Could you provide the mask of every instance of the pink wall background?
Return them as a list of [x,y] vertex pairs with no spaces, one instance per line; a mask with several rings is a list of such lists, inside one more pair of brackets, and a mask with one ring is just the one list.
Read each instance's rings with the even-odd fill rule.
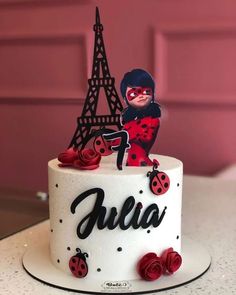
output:
[[102,22],[104,26],[104,37],[111,74],[116,78],[117,89],[125,71],[139,67],[146,69],[155,76],[157,83],[157,95],[164,111],[158,140],[152,151],[180,158],[184,163],[185,173],[211,175],[225,166],[236,161],[234,127],[236,123],[236,57],[236,2],[232,0],[147,0],[121,0],[117,1],[103,0],[26,1],[20,0],[0,0],[0,145],[0,186],[20,187],[41,190],[47,190],[47,161],[54,157],[68,145],[76,127],[76,118],[80,115],[87,88],[87,79],[90,75],[93,49],[93,30],[95,7],[99,7]]

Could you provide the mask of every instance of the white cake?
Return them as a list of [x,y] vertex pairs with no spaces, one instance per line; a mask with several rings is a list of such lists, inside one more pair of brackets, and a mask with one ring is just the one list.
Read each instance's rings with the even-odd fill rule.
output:
[[[83,279],[92,281],[97,279],[112,280],[125,280],[140,279],[137,269],[137,263],[146,253],[153,252],[160,254],[166,249],[171,247],[180,254],[181,250],[181,218],[182,184],[183,166],[181,161],[171,157],[156,155],[151,155],[151,159],[156,158],[160,164],[157,170],[164,171],[170,178],[170,187],[166,193],[158,196],[153,193],[150,188],[150,180],[147,174],[153,167],[128,167],[124,166],[122,171],[116,168],[116,156],[103,157],[99,168],[91,171],[79,170],[68,167],[58,168],[59,161],[55,159],[49,162],[49,182],[50,222],[51,229],[50,238],[50,250],[52,263],[63,272],[72,275],[69,265],[70,258],[75,255],[79,248],[82,253],[86,252],[88,256],[86,260],[87,274]],[[113,223],[110,217],[110,230],[107,226],[102,229],[97,228],[97,218],[93,209],[97,199],[103,207],[97,205],[96,209],[99,214],[100,226],[103,221],[101,215],[107,209],[105,220],[106,221],[112,208],[112,213],[118,212]],[[131,208],[129,213],[125,214],[123,204]],[[93,219],[88,216],[93,211]],[[157,219],[157,207],[160,211]],[[150,214],[147,218],[147,207]],[[122,210],[123,218],[119,216]],[[101,199],[104,191],[104,200]],[[135,200],[135,206],[131,209]],[[156,224],[159,218],[159,225]],[[143,215],[146,210],[146,216]]]

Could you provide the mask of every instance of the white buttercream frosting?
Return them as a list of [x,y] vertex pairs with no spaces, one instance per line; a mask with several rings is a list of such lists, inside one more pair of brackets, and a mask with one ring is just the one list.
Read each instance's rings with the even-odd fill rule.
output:
[[[89,256],[86,261],[88,266],[88,275],[83,279],[90,280],[100,279],[109,280],[122,280],[139,278],[136,267],[140,258],[149,252],[154,252],[160,255],[165,248],[173,247],[175,251],[181,252],[181,218],[182,184],[183,166],[181,161],[171,157],[156,155],[151,155],[152,159],[156,158],[160,164],[157,170],[166,172],[170,179],[170,188],[165,194],[158,196],[152,193],[149,186],[150,179],[146,176],[148,171],[152,171],[152,167],[124,167],[121,171],[116,168],[116,155],[107,157],[103,157],[99,168],[91,171],[77,170],[73,168],[59,168],[57,158],[49,162],[49,191],[51,232],[50,245],[52,262],[58,268],[72,276],[69,267],[69,259],[76,254],[76,248],[80,248],[82,252],[86,252]],[[107,228],[99,229],[95,226],[88,238],[80,239],[77,235],[77,226],[84,217],[92,211],[97,195],[93,194],[81,202],[75,209],[75,215],[71,211],[71,204],[80,194],[92,188],[101,188],[105,194],[103,204],[107,209],[107,216],[112,207],[117,207],[118,215],[126,199],[132,195],[135,199],[136,204],[141,202],[143,207],[140,214],[140,219],[147,207],[152,204],[157,204],[160,215],[167,206],[166,212],[162,221],[158,227],[149,226],[146,230],[142,227],[135,229],[131,226],[124,231],[118,226],[112,230]],[[125,220],[129,222],[132,217],[132,210]]]

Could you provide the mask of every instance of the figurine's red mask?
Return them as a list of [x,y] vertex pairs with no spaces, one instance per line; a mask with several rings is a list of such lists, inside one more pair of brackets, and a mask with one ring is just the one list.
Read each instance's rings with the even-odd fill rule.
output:
[[126,93],[128,94],[126,94],[128,101],[130,101],[136,98],[137,96],[142,95],[148,95],[152,96],[152,89],[147,87],[135,87],[131,89]]

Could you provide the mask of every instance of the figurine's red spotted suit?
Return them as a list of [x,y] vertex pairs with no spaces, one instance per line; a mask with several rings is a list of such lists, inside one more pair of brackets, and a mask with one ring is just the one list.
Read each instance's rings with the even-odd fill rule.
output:
[[147,175],[150,179],[150,188],[152,192],[156,195],[161,195],[167,192],[170,186],[170,180],[167,174],[163,172],[157,170],[157,168],[159,164],[155,159],[154,162],[153,169],[152,173],[150,170],[147,174]]
[[82,253],[80,249],[78,248],[76,249],[78,253],[74,256],[71,257],[69,263],[69,267],[73,275],[78,278],[82,278],[86,276],[88,272],[88,267],[86,261],[86,257],[88,257],[88,254],[86,253]]

